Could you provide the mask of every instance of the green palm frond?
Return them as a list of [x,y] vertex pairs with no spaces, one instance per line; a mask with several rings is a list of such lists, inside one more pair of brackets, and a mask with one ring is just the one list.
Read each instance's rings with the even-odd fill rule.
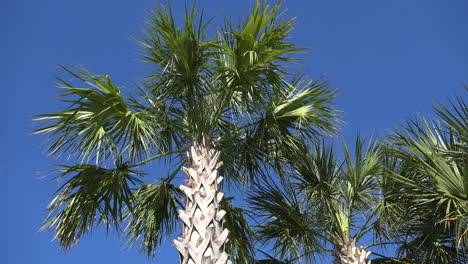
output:
[[294,185],[300,193],[304,194],[307,200],[314,204],[320,212],[327,209],[330,205],[336,202],[340,198],[339,188],[336,187],[340,185],[340,170],[341,166],[339,162],[336,158],[335,153],[332,147],[324,141],[319,144],[315,144],[309,152],[307,149],[302,149],[290,156],[289,162],[292,166],[293,172],[292,176],[295,180]]
[[221,135],[216,143],[219,148],[223,150],[221,154],[221,158],[223,161],[223,165],[220,170],[220,173],[226,177],[227,182],[231,185],[240,187],[245,186],[265,177],[267,174],[268,163],[274,160],[275,153],[264,151],[267,149],[264,144],[247,130],[228,122],[224,122],[221,127]]
[[250,205],[254,212],[258,215],[261,222],[256,231],[259,240],[263,243],[272,242],[273,251],[282,259],[295,259],[299,258],[308,262],[312,262],[315,257],[314,253],[322,250],[322,245],[323,237],[320,230],[312,224],[318,220],[306,212],[306,205],[300,203],[292,189],[288,188],[284,189],[273,183],[265,182],[263,184],[255,186],[254,190],[249,194],[248,199]]
[[346,185],[343,191],[344,197],[350,206],[362,212],[369,210],[375,206],[378,199],[377,195],[379,190],[378,180],[383,174],[383,157],[382,149],[376,140],[369,140],[363,139],[358,135],[355,142],[354,153],[352,154],[349,148],[346,144],[343,144],[344,154],[344,162],[345,164],[343,174],[345,179]]
[[124,219],[124,208],[133,208],[134,198],[131,188],[142,183],[139,176],[143,173],[129,168],[128,164],[124,163],[116,162],[116,168],[108,169],[88,164],[81,164],[72,166],[62,165],[60,169],[61,173],[57,178],[60,180],[68,178],[64,184],[60,187],[55,196],[48,206],[48,210],[51,211],[44,225],[40,230],[49,229],[54,229],[55,235],[62,247],[69,248],[75,245],[83,235],[91,231],[92,228],[103,222],[108,229],[114,227],[119,231],[120,225]]
[[[465,142],[464,148],[467,148],[466,142],[468,142],[468,107],[464,100],[464,97],[458,96],[455,101],[450,101],[451,109],[441,104],[434,106],[434,109],[439,118],[444,122],[445,132],[451,134],[455,134],[451,136],[457,137],[461,142],[457,143]],[[465,90],[468,94],[468,86],[465,86]]]
[[454,241],[446,238],[443,234],[444,232],[440,229],[436,229],[428,226],[427,228],[428,233],[424,234],[420,234],[412,237],[411,241],[404,242],[397,250],[397,255],[402,256],[402,259],[407,261],[410,263],[433,264],[446,263],[463,264],[468,262],[468,254],[465,252],[460,252],[454,244]]
[[241,23],[237,28],[233,28],[229,22],[226,23],[225,32],[220,34],[221,41],[217,44],[212,44],[218,57],[216,60],[218,66],[217,69],[221,74],[223,82],[230,90],[230,93],[238,92],[243,104],[247,107],[256,107],[249,104],[263,98],[268,92],[268,86],[264,84],[281,84],[282,64],[284,62],[289,62],[294,60],[290,55],[301,51],[295,45],[287,41],[288,33],[294,28],[294,18],[283,22],[278,22],[280,15],[281,5],[276,5],[271,7],[267,4],[256,1],[253,9],[245,21]]
[[[198,16],[196,9],[193,7],[185,12],[183,27],[179,27],[176,23],[170,6],[167,8],[162,6],[156,9],[154,13],[150,14],[145,31],[139,42],[143,49],[143,60],[152,64],[158,69],[154,75],[148,76],[149,84],[149,90],[165,97],[176,101],[193,100],[204,88],[203,81],[205,72],[207,68],[208,56],[208,43],[204,41],[204,31],[208,23],[203,23],[203,16]],[[190,101],[191,105],[196,102]]]
[[[333,244],[348,242],[350,238],[359,239],[363,230],[367,230],[373,222],[368,218],[374,218],[375,214],[374,209],[378,200],[377,194],[379,190],[378,179],[383,173],[382,160],[382,154],[376,141],[369,141],[363,140],[358,136],[355,143],[353,155],[347,145],[343,143],[344,162],[338,161],[333,146],[323,141],[308,150],[301,150],[290,157],[293,171],[294,186],[298,189],[298,194],[303,195],[309,205],[310,212],[323,217],[321,221],[323,231],[329,235]],[[358,223],[362,226],[355,226],[355,217],[359,214],[365,221]],[[353,228],[360,230],[354,235],[350,233]]]
[[462,263],[467,260],[468,248],[468,153],[466,137],[466,129],[468,123],[466,106],[462,97],[457,97],[457,103],[451,103],[452,109],[439,105],[435,107],[435,111],[443,123],[428,121],[421,117],[416,120],[410,120],[391,136],[391,146],[389,152],[396,162],[392,170],[388,171],[389,175],[384,191],[386,197],[387,207],[397,208],[395,212],[398,217],[394,217],[397,223],[394,227],[395,236],[400,236],[402,243],[400,252],[423,263]]
[[247,220],[245,216],[251,215],[252,213],[245,209],[242,209],[234,206],[230,198],[226,198],[222,208],[226,211],[224,227],[230,231],[229,238],[227,245],[226,252],[230,254],[231,259],[233,263],[251,263],[254,258],[254,250],[253,233]]
[[186,122],[183,122],[183,115],[179,109],[173,105],[171,105],[162,94],[157,95],[149,91],[143,86],[137,86],[137,92],[138,97],[131,97],[129,100],[135,112],[139,112],[144,113],[145,119],[157,132],[154,136],[153,141],[155,145],[155,149],[159,153],[167,153],[185,148],[188,142],[186,140],[188,128]]
[[110,157],[118,158],[119,153],[128,152],[130,158],[134,159],[148,154],[152,149],[154,143],[153,139],[156,132],[151,122],[143,112],[134,112],[131,106],[124,99],[119,88],[113,84],[108,76],[94,74],[88,71],[76,69],[72,71],[62,68],[88,87],[79,88],[59,78],[59,85],[66,90],[61,95],[69,105],[65,111],[49,114],[38,115],[37,121],[45,122],[47,125],[33,132],[46,134],[52,141],[47,149],[49,153],[59,155],[67,154],[77,156],[84,161],[94,157],[97,163]]
[[261,250],[258,250],[267,258],[265,259],[259,259],[254,261],[253,264],[291,264],[292,262],[288,260],[283,261],[276,258],[265,252]]
[[267,117],[268,121],[276,123],[278,129],[283,130],[289,129],[295,131],[299,131],[308,137],[315,137],[318,135],[334,135],[340,122],[337,117],[340,113],[330,106],[335,96],[335,91],[329,89],[329,82],[323,82],[319,79],[314,81],[310,80],[305,80],[302,75],[298,75],[286,86],[284,91],[271,101],[267,111]]
[[166,235],[170,235],[174,233],[178,219],[177,209],[182,205],[180,201],[182,193],[178,188],[171,183],[173,175],[154,184],[145,184],[134,192],[136,201],[134,206],[130,207],[127,213],[128,223],[126,230],[126,235],[128,239],[128,244],[133,245],[140,241],[140,250],[150,256],[154,256],[157,248],[162,242]]

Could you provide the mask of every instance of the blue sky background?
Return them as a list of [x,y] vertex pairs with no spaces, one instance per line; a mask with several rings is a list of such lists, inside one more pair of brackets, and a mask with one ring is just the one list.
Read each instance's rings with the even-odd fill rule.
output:
[[[4,182],[0,197],[3,207],[0,220],[3,231],[0,237],[0,263],[69,263],[177,263],[177,254],[171,246],[163,247],[156,260],[149,261],[136,250],[121,250],[124,243],[114,235],[107,236],[101,229],[83,239],[78,246],[68,252],[59,251],[56,243],[51,241],[53,234],[49,232],[36,233],[47,214],[44,209],[58,185],[53,181],[39,178],[57,161],[46,158],[43,137],[30,134],[34,127],[31,121],[33,114],[54,112],[61,109],[56,97],[58,90],[54,85],[54,75],[64,76],[55,64],[61,64],[68,67],[82,65],[95,72],[110,75],[116,84],[125,87],[132,87],[132,82],[149,71],[138,59],[138,48],[133,38],[139,34],[144,24],[145,10],[151,10],[156,2],[152,0],[128,1],[106,0],[84,0],[76,1],[54,0],[3,0],[0,4],[1,33],[0,38],[3,107],[7,107],[2,117],[6,119],[0,130],[1,147],[0,169]],[[339,91],[336,107],[344,111],[343,118],[347,123],[340,134],[349,142],[359,129],[362,135],[380,136],[394,128],[406,117],[418,114],[430,115],[433,102],[446,102],[447,96],[464,94],[462,82],[468,83],[468,2],[464,0],[439,1],[419,0],[397,0],[391,1],[361,0],[351,1],[341,0],[282,1],[287,9],[286,17],[298,17],[292,41],[303,47],[310,47],[309,53],[300,56],[305,60],[301,68],[311,77],[318,77],[325,73]],[[249,12],[253,0],[222,1],[199,0],[198,5],[208,16],[217,15],[213,27],[225,16],[235,20]],[[186,1],[171,1],[175,14],[182,14]],[[149,171],[156,175],[167,172],[163,166],[151,166]]]

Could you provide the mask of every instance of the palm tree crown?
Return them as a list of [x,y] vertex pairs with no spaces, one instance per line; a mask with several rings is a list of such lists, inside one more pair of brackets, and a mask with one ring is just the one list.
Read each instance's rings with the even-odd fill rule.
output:
[[[139,82],[136,94],[126,97],[107,75],[98,75],[84,69],[64,70],[81,84],[77,86],[63,79],[57,79],[64,91],[61,95],[68,108],[57,113],[41,115],[37,120],[47,124],[35,131],[47,134],[51,141],[47,151],[54,155],[77,159],[77,165],[60,167],[60,178],[67,179],[49,206],[51,212],[43,228],[53,228],[61,246],[68,248],[78,242],[81,236],[100,223],[119,229],[122,223],[128,221],[127,234],[131,241],[141,240],[142,249],[149,255],[153,255],[164,234],[174,231],[178,208],[186,208],[185,213],[178,212],[184,223],[182,242],[190,232],[197,232],[201,240],[206,231],[189,227],[211,214],[210,226],[229,229],[242,230],[246,223],[241,210],[233,207],[232,203],[221,202],[222,194],[217,187],[221,180],[217,173],[225,176],[230,182],[245,183],[267,173],[268,167],[275,166],[284,155],[298,147],[299,137],[332,134],[337,128],[337,112],[330,104],[335,95],[326,81],[306,79],[303,74],[290,74],[287,66],[294,61],[293,55],[301,50],[287,40],[294,26],[294,19],[280,21],[281,5],[270,6],[256,2],[251,13],[237,27],[227,22],[214,38],[208,39],[206,33],[207,24],[194,8],[187,10],[181,27],[177,24],[169,7],[160,7],[149,17],[147,27],[139,41],[143,49],[143,60],[151,66],[151,73]],[[142,184],[140,166],[158,158],[166,158],[175,164],[176,171],[149,184]],[[250,258],[248,230],[231,236],[231,253],[234,260],[244,263]],[[181,196],[193,192],[213,193],[217,198],[204,197],[208,211],[189,195],[184,203]],[[180,190],[173,184],[177,171],[184,166],[188,178],[187,187]],[[222,258],[212,249],[202,252],[201,259],[211,257]],[[198,263],[193,254],[189,263]]]
[[370,263],[368,259],[370,252],[365,250],[369,245],[362,247],[354,246],[363,236],[371,230],[377,218],[379,199],[379,179],[383,172],[381,146],[375,141],[371,141],[367,144],[358,137],[353,152],[345,144],[343,147],[344,159],[340,162],[333,147],[323,142],[312,147],[307,147],[291,156],[289,161],[290,169],[281,173],[286,176],[281,182],[281,186],[271,182],[258,186],[248,199],[252,207],[261,217],[257,232],[261,241],[272,243],[274,251],[279,258],[299,263],[301,261],[312,262],[322,252],[332,252],[335,259],[333,263]]
[[388,164],[386,180],[382,190],[386,198],[385,215],[387,229],[391,231],[391,238],[400,244],[398,253],[411,263],[466,263],[468,259],[468,131],[468,108],[461,95],[447,107],[443,105],[436,105],[435,110],[438,118],[430,121],[422,117],[414,120],[410,120],[398,130],[391,135],[388,150]]

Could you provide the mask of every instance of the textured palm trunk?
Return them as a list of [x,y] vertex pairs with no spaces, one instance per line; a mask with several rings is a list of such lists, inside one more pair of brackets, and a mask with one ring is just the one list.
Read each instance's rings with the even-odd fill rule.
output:
[[366,251],[364,247],[356,247],[354,241],[350,240],[349,242],[343,245],[340,245],[336,247],[333,253],[334,258],[333,264],[369,264],[372,262],[368,258],[371,253],[370,251]]
[[225,251],[225,245],[228,239],[228,230],[223,228],[224,216],[226,212],[219,207],[224,194],[218,190],[218,185],[222,181],[222,177],[218,176],[218,170],[221,165],[220,159],[220,152],[216,150],[207,138],[203,137],[202,142],[195,142],[187,152],[188,163],[188,167],[182,169],[188,178],[187,186],[181,185],[180,188],[186,195],[186,209],[179,211],[179,216],[183,223],[183,235],[176,240],[174,240],[174,244],[180,254],[180,264],[222,264],[231,263],[228,255]]

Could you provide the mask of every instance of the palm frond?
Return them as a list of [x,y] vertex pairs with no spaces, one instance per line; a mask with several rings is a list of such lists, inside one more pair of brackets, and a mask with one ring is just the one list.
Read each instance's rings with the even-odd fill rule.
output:
[[132,169],[126,163],[116,162],[116,168],[108,169],[88,164],[81,164],[72,166],[62,165],[60,167],[61,174],[57,177],[60,180],[68,178],[64,184],[60,187],[55,196],[48,206],[48,210],[51,211],[44,225],[41,230],[50,228],[55,230],[55,236],[59,241],[60,245],[65,248],[69,248],[75,245],[83,235],[91,231],[92,228],[103,222],[108,229],[113,227],[120,231],[120,225],[124,219],[124,208],[132,208],[135,200],[131,188],[142,183],[139,177],[142,173]]
[[[466,142],[468,142],[468,107],[465,102],[463,96],[457,96],[455,101],[450,101],[450,108],[447,107],[441,104],[435,105],[434,109],[439,118],[444,122],[445,132],[449,134],[453,134],[460,140],[459,144],[465,142],[465,148],[467,147]],[[465,90],[468,94],[468,86],[465,86]]]
[[261,222],[257,231],[259,240],[264,243],[268,242],[272,242],[273,251],[282,259],[294,259],[298,258],[311,263],[315,257],[315,254],[308,254],[311,252],[316,252],[322,249],[322,245],[323,237],[320,230],[316,229],[312,223],[317,220],[307,213],[295,195],[291,188],[284,189],[271,182],[266,182],[261,185],[255,186],[254,190],[249,194],[248,199],[250,205],[254,212],[258,214]]
[[126,236],[128,240],[127,244],[132,245],[140,241],[140,250],[150,257],[154,256],[157,248],[162,242],[165,236],[173,234],[178,220],[177,209],[182,206],[180,200],[182,196],[182,192],[175,186],[171,182],[173,175],[154,184],[145,184],[134,192],[136,201],[134,206],[130,207],[126,215],[128,222],[126,230]]
[[329,82],[323,82],[319,79],[314,81],[310,80],[305,80],[301,75],[297,75],[290,83],[286,83],[286,89],[279,94],[271,101],[267,111],[267,121],[274,123],[280,131],[284,131],[288,130],[301,132],[308,137],[316,137],[322,135],[333,135],[336,131],[340,122],[337,118],[339,112],[331,106],[332,102],[335,97],[335,91],[329,88]]
[[336,158],[335,153],[331,145],[327,144],[324,140],[320,143],[313,146],[311,150],[301,149],[289,157],[291,159],[288,161],[292,166],[293,171],[292,178],[296,181],[292,184],[298,189],[299,193],[303,194],[310,203],[313,203],[321,215],[330,206],[340,199],[339,188],[336,187],[340,185],[340,171],[341,165]]
[[376,140],[370,140],[369,142],[358,135],[356,138],[354,149],[354,153],[352,154],[349,147],[345,144],[343,144],[344,154],[344,162],[345,164],[343,173],[346,184],[345,190],[343,191],[344,197],[350,206],[362,212],[370,210],[375,207],[379,190],[378,180],[383,174],[383,155],[381,151],[381,148]]
[[79,88],[59,78],[59,85],[66,90],[59,96],[64,97],[63,101],[69,104],[65,111],[49,114],[38,115],[37,121],[46,122],[47,125],[33,132],[45,134],[53,141],[46,150],[53,155],[60,155],[67,154],[71,156],[77,156],[84,161],[92,158],[96,158],[96,164],[110,157],[119,158],[120,153],[127,152],[131,160],[147,155],[153,149],[155,129],[149,121],[145,112],[134,112],[131,106],[125,100],[119,88],[113,84],[108,76],[94,74],[86,70],[77,69],[73,71],[62,68],[87,86],[86,88]]
[[[173,15],[170,5],[167,8],[163,6],[156,9],[154,13],[150,13],[146,28],[139,42],[143,49],[143,60],[156,66],[157,70],[154,75],[148,76],[149,83],[148,88],[153,92],[164,97],[178,102],[187,100],[194,100],[204,87],[203,83],[204,73],[207,68],[208,56],[208,45],[204,40],[204,31],[209,21],[205,23],[203,19],[203,15],[198,15],[195,8],[187,9],[184,19],[183,28],[178,26]],[[190,101],[191,105],[196,102]]]
[[230,256],[233,263],[251,263],[254,258],[254,250],[253,233],[247,220],[245,216],[252,215],[248,210],[239,208],[234,206],[230,198],[226,198],[222,208],[226,211],[224,227],[229,230],[229,242],[228,240],[226,251]]
[[399,217],[395,218],[399,223],[394,226],[402,242],[400,252],[422,263],[456,263],[466,261],[468,240],[467,235],[468,231],[468,175],[467,171],[468,155],[465,129],[468,125],[466,117],[466,106],[460,96],[456,103],[451,103],[452,109],[439,105],[435,107],[437,115],[443,121],[442,126],[436,121],[430,122],[421,117],[416,120],[410,120],[390,137],[392,146],[389,151],[396,161],[393,170],[389,170],[389,175],[384,193],[386,197],[387,205],[398,209]]
[[281,5],[276,5],[270,8],[270,5],[257,1],[248,17],[235,28],[227,21],[225,31],[220,34],[220,40],[219,44],[212,44],[218,57],[216,60],[218,65],[217,69],[221,76],[221,80],[228,89],[227,93],[232,94],[237,92],[241,100],[237,101],[247,107],[255,107],[255,105],[248,105],[253,102],[261,100],[268,92],[268,85],[276,85],[280,84],[282,79],[281,75],[282,68],[281,63],[294,61],[291,55],[301,50],[287,40],[289,33],[294,28],[294,19],[287,20],[283,22],[278,22],[281,15]]

